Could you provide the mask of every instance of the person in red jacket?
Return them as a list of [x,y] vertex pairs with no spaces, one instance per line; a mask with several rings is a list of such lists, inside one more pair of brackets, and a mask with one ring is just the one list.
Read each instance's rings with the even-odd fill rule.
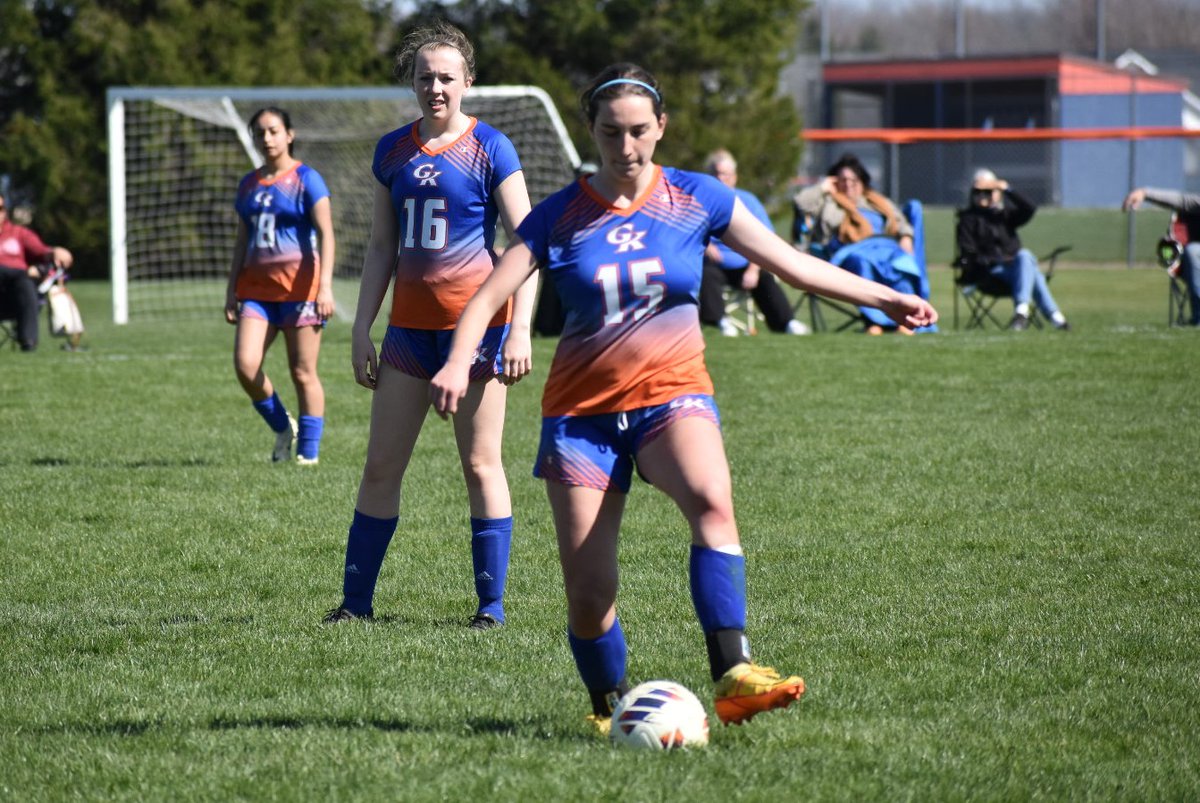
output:
[[37,320],[39,307],[37,285],[41,278],[42,266],[49,264],[68,270],[73,262],[73,256],[66,248],[46,245],[32,229],[13,223],[8,216],[8,203],[0,197],[0,317],[15,318],[18,323],[17,338],[22,351],[34,351],[38,342],[38,329]]

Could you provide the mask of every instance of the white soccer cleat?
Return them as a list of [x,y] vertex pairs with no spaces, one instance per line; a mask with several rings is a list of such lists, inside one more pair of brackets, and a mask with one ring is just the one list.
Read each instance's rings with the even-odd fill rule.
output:
[[272,462],[284,462],[290,460],[292,447],[298,432],[298,425],[295,419],[289,413],[288,418],[288,425],[283,431],[276,433],[276,438],[272,456]]

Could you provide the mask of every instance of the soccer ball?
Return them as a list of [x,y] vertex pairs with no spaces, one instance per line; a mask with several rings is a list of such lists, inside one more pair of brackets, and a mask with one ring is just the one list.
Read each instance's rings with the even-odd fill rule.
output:
[[706,711],[695,695],[682,685],[671,681],[655,680],[640,684],[623,696],[613,711],[610,731],[613,742],[630,748],[651,750],[702,747],[708,743],[709,731]]

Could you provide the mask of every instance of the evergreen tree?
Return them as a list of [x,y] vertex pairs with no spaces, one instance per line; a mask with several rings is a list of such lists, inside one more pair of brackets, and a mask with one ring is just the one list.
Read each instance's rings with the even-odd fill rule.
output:
[[669,115],[668,130],[656,157],[663,163],[687,169],[701,169],[706,153],[720,146],[730,149],[738,159],[741,186],[766,196],[782,188],[795,171],[799,155],[799,118],[790,100],[778,94],[778,75],[792,59],[807,1],[797,0],[537,0],[461,0],[423,3],[411,23],[444,17],[463,28],[476,44],[478,81],[485,84],[530,83],[544,88],[557,103],[583,159],[595,158],[579,107],[578,92],[603,67],[617,61],[632,61],[652,71],[662,85]]
[[100,277],[108,272],[107,154],[105,92],[110,85],[249,86],[374,85],[388,80],[392,26],[387,4],[369,5],[332,0],[69,0],[0,0],[0,79],[0,172],[8,172],[14,194],[36,205],[35,227],[48,241],[68,246],[76,255],[75,275]]

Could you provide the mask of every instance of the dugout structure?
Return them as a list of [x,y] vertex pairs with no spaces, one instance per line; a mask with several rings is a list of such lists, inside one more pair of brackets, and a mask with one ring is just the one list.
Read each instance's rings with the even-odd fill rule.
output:
[[803,137],[814,145],[807,154],[810,177],[820,177],[842,151],[853,151],[864,161],[877,185],[893,197],[918,197],[928,205],[962,206],[974,169],[987,166],[1035,203],[1073,208],[1116,207],[1132,186],[1177,186],[1200,177],[1200,132],[1184,128],[1186,79],[1162,75],[1150,75],[1073,55],[1060,53],[1003,57],[828,62],[822,66],[821,127],[804,130]]
[[[106,92],[109,163],[110,247],[114,323],[125,324],[131,320],[218,316],[223,304],[237,222],[233,204],[238,180],[261,163],[247,127],[250,116],[262,107],[275,106],[288,111],[296,131],[295,156],[321,173],[331,191],[337,246],[335,285],[353,282],[360,274],[370,229],[375,181],[370,165],[378,137],[421,116],[413,91],[403,88],[245,88],[115,87]],[[530,86],[475,86],[464,99],[463,110],[505,133],[514,143],[522,163],[531,199],[535,203],[572,180],[580,160],[552,101],[542,89]]]

